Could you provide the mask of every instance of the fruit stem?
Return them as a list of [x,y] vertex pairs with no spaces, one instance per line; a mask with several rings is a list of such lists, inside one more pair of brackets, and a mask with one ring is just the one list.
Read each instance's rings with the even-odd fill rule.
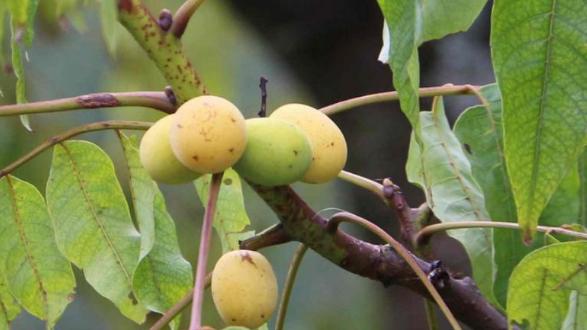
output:
[[329,220],[327,229],[336,232],[338,225],[342,222],[348,222],[360,225],[378,236],[392,247],[406,262],[424,285],[430,294],[442,311],[453,328],[453,329],[458,330],[462,329],[458,322],[434,286],[430,281],[427,276],[417,263],[415,259],[407,249],[382,229],[368,220],[349,212],[338,212]]
[[383,193],[383,185],[377,182],[372,180],[353,173],[343,170],[338,174],[338,178],[371,192],[387,203],[387,199],[385,197]]
[[[331,115],[351,109],[360,106],[384,102],[399,100],[399,95],[397,91],[392,91],[388,92],[384,92],[366,95],[345,100],[319,109],[321,111],[327,115]],[[446,84],[446,85],[434,87],[425,87],[419,89],[419,97],[429,97],[445,95],[474,95],[478,97],[482,96],[478,91],[481,87],[472,85],[460,85]],[[481,103],[484,103],[484,99],[480,98]]]
[[[460,221],[458,222],[447,222],[436,224],[432,224],[421,229],[415,236],[415,242],[420,245],[430,236],[438,232],[457,229],[474,228],[501,228],[522,230],[519,224],[512,222],[481,221]],[[536,231],[547,233],[551,233],[565,235],[581,239],[587,239],[587,233],[580,232],[567,229],[560,227],[538,226]]]
[[180,7],[173,16],[172,25],[170,29],[171,33],[177,38],[181,38],[191,18],[196,11],[205,0],[186,0]]
[[296,250],[293,257],[289,267],[286,279],[284,286],[284,291],[282,295],[279,307],[278,314],[276,322],[275,330],[282,330],[284,326],[285,320],[290,299],[293,287],[299,267],[307,249],[307,245],[301,243]]
[[7,166],[0,170],[0,178],[4,177],[43,152],[55,145],[78,135],[89,132],[111,129],[121,129],[146,130],[153,124],[150,122],[115,120],[111,120],[107,121],[96,122],[76,127],[54,136],[44,141],[28,153],[13,162]]
[[207,204],[204,214],[204,218],[202,226],[195,281],[194,287],[191,320],[189,330],[200,330],[202,323],[202,309],[205,284],[207,262],[211,243],[213,221],[222,180],[223,172],[213,174],[211,181]]

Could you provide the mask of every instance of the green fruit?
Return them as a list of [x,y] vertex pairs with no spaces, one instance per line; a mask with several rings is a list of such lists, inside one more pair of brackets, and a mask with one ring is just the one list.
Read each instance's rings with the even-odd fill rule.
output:
[[173,151],[179,161],[187,167],[199,173],[219,173],[236,163],[243,153],[246,143],[246,135],[245,120],[239,110],[230,102],[220,97],[214,96],[200,96],[187,101],[177,110],[175,119],[170,130],[170,143]]
[[242,176],[253,183],[266,186],[276,186],[289,184],[301,179],[311,163],[312,152],[308,140],[302,131],[293,125],[281,120],[270,118],[254,118],[246,121],[248,139],[245,151],[240,160],[235,164],[234,169]]
[[212,274],[211,287],[213,300],[219,314],[227,325],[243,326],[248,328],[255,329],[268,321],[276,307],[278,295],[277,291],[277,281],[271,265],[263,255],[255,251],[237,250],[226,253],[217,261]]
[[307,171],[304,175],[302,181],[309,183],[322,183],[335,179],[342,169],[343,169],[347,159],[347,145],[344,136],[338,127],[330,118],[320,111],[307,105],[299,104],[287,104],[277,109],[271,114],[270,118],[280,119],[291,123],[297,126],[306,134],[311,145],[313,154],[312,163]]
[[162,118],[146,131],[141,141],[139,150],[141,163],[150,176],[156,181],[169,184],[183,183],[195,180],[200,174],[188,169],[179,162],[173,153],[169,141],[169,131],[175,115],[170,115]]

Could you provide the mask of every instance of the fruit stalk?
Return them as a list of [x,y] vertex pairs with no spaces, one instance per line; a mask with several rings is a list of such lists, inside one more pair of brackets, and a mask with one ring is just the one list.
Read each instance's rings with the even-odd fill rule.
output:
[[213,220],[216,209],[216,204],[220,189],[223,172],[212,175],[207,205],[205,211],[201,234],[196,273],[194,288],[192,309],[191,320],[189,330],[199,330],[202,325],[202,310],[203,300],[206,278],[206,270],[211,241]]

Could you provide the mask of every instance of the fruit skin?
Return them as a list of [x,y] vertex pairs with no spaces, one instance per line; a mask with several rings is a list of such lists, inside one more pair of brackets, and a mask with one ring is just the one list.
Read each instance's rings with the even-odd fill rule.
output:
[[300,104],[288,104],[280,107],[273,112],[269,117],[287,121],[299,127],[307,136],[310,142],[313,153],[312,163],[302,179],[303,182],[310,183],[323,183],[334,179],[344,167],[347,159],[347,145],[344,136],[338,127],[328,116],[316,109],[306,105]]
[[191,99],[180,106],[176,113],[176,117],[170,130],[170,142],[174,153],[179,161],[185,166],[199,173],[219,173],[236,163],[244,151],[246,144],[246,136],[245,119],[237,107],[225,99],[215,96],[201,96]]
[[141,141],[139,149],[140,160],[143,166],[150,176],[156,181],[169,184],[174,184],[183,183],[195,180],[200,174],[190,170],[181,164],[177,159],[172,151],[169,141],[169,130],[172,124],[175,115],[169,115],[162,118],[146,131]]
[[278,293],[277,281],[271,265],[263,255],[255,251],[241,250],[235,250],[225,254],[217,261],[212,274],[211,287],[213,300],[219,314],[227,325],[233,325],[242,326],[253,329],[258,327],[267,322],[275,309],[277,303]]
[[285,121],[271,118],[255,118],[246,120],[248,139],[245,151],[241,159],[235,164],[234,169],[242,176],[251,182],[265,186],[273,186],[286,185],[300,180],[310,165],[312,154],[311,148],[308,140],[304,133],[297,127]]

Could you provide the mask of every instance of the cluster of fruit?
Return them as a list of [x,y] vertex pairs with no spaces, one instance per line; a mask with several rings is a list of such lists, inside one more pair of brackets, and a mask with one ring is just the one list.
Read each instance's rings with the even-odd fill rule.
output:
[[323,183],[334,179],[345,165],[347,157],[347,147],[343,134],[333,121],[321,112],[311,107],[300,104],[288,104],[276,109],[268,118],[256,118],[245,120],[238,108],[225,99],[215,96],[202,96],[191,99],[180,106],[176,113],[165,117],[156,122],[145,134],[140,144],[140,156],[143,166],[154,180],[170,184],[189,182],[206,173],[218,173],[232,167],[243,177],[250,182],[265,186],[287,185],[300,180],[309,183]]

